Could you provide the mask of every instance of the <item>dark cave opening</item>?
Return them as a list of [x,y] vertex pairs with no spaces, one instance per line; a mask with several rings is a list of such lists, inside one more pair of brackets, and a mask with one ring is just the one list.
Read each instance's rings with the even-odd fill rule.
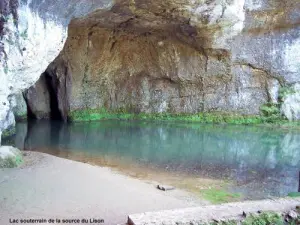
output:
[[42,74],[37,82],[27,90],[24,92],[24,96],[27,105],[27,109],[28,119],[33,119],[38,120],[42,119],[53,120],[59,121],[68,122],[68,115],[70,111],[70,106],[69,97],[71,92],[72,84],[71,79],[71,75],[68,68],[65,64],[65,62],[51,63],[43,74]]
[[54,87],[57,87],[58,83],[57,79],[56,79],[52,76],[46,71],[44,74],[47,87],[49,93],[50,101],[50,119],[53,120],[63,120],[61,113],[59,109],[59,104],[57,96],[57,89]]
[[24,93],[24,97],[26,102],[27,108],[27,116],[28,120],[37,120],[44,119],[60,121],[64,121],[62,113],[59,106],[58,92],[58,88],[59,82],[56,76],[52,76],[52,74],[46,71],[42,74],[40,78],[35,85],[30,88]]

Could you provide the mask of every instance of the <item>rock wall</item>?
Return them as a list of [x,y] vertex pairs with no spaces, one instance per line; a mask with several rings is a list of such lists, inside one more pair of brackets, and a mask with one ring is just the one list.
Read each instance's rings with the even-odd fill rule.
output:
[[284,102],[282,105],[282,110],[281,108],[282,113],[284,113],[289,120],[300,120],[300,83],[297,83],[291,87],[288,91],[287,95],[284,98]]
[[[58,88],[63,95],[59,94],[52,96],[57,100],[59,109],[64,120],[70,111],[81,109],[100,108],[133,112],[152,112],[189,113],[223,111],[251,115],[260,113],[260,107],[267,102],[277,103],[280,88],[300,82],[300,3],[296,0],[285,2],[275,0],[215,1],[153,1],[137,0],[135,1],[120,1],[107,11],[97,11],[81,19],[73,20],[69,26],[69,35],[63,51],[47,70],[47,75],[58,81]],[[286,112],[285,107],[281,111],[290,119],[294,119]],[[286,100],[285,105],[296,104]],[[35,105],[40,105],[39,101],[33,101]],[[33,113],[40,117],[39,112]]]
[[[0,58],[1,62],[0,73],[0,132],[14,125],[14,96],[27,88],[32,87],[25,94],[29,109],[36,118],[57,116],[66,119],[70,111],[89,108],[106,108],[110,110],[120,109],[132,112],[182,112],[189,113],[217,111],[227,111],[245,114],[258,114],[260,106],[267,102],[277,102],[280,87],[296,85],[300,82],[300,50],[300,2],[296,0],[285,1],[273,0],[232,0],[192,1],[188,0],[174,1],[119,0],[114,3],[109,0],[95,0],[86,2],[82,0],[67,1],[55,0],[3,0],[0,4],[1,17],[0,22]],[[281,112],[291,119],[297,119],[299,113],[298,100],[286,98]],[[46,102],[42,108],[35,107],[42,101]],[[33,86],[42,73],[44,78]],[[71,20],[67,42],[67,27]],[[64,46],[63,52],[55,59]]]
[[63,47],[67,36],[67,26],[72,18],[83,16],[98,8],[107,8],[111,7],[111,0],[97,0],[91,1],[75,0],[70,3],[69,1],[49,0],[42,1],[38,0],[1,0],[0,5],[0,78],[0,137],[2,131],[14,126],[13,106],[15,101],[14,95],[17,94],[33,85],[51,62],[55,59]]

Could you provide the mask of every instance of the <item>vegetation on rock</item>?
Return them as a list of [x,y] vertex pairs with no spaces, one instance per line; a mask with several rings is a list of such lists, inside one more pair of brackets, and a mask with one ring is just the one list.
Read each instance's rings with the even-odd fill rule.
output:
[[2,138],[4,138],[14,135],[16,131],[15,128],[15,127],[8,129],[3,131],[1,137]]
[[256,215],[250,215],[246,220],[242,222],[242,225],[269,225],[274,224],[278,225],[282,224],[283,225],[284,223],[284,218],[280,215],[276,213],[271,213],[265,212],[258,216]]
[[287,86],[280,88],[279,93],[279,97],[278,95],[279,101],[281,104],[287,96],[292,94],[296,93],[294,89],[290,87],[285,87]]
[[298,128],[300,124],[299,122],[290,122],[286,119],[278,115],[278,108],[274,106],[266,106],[262,107],[263,115],[259,116],[255,116],[235,114],[223,112],[205,113],[190,114],[186,114],[156,113],[131,113],[124,111],[126,110],[109,111],[103,108],[99,109],[87,109],[72,111],[69,115],[69,120],[74,122],[78,121],[96,121],[113,119],[124,120],[144,120],[149,121],[153,120],[162,121],[171,121],[194,122],[202,123],[221,124],[248,125],[263,125],[270,126],[268,125],[276,126],[284,128]]
[[214,222],[210,224],[213,225],[239,225],[237,224],[244,225],[288,225],[286,224],[292,225],[296,225],[300,223],[300,217],[296,218],[289,218],[288,215],[284,216],[274,212],[264,212],[260,214],[252,214],[245,219],[246,220],[240,221],[232,220],[228,221]]

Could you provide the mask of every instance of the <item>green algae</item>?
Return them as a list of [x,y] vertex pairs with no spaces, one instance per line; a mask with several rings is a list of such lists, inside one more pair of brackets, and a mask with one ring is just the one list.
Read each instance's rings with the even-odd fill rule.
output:
[[268,116],[254,116],[234,114],[226,113],[222,112],[208,113],[186,114],[157,113],[129,113],[124,110],[109,111],[103,108],[101,109],[88,109],[76,110],[72,111],[69,115],[69,120],[75,122],[109,120],[109,119],[126,120],[164,121],[171,121],[192,122],[214,124],[222,124],[245,125],[269,125],[276,126],[289,129],[300,129],[300,122],[290,122],[283,118]]

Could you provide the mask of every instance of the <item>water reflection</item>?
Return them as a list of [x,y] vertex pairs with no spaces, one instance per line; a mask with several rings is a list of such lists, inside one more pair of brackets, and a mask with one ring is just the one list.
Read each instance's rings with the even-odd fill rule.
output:
[[158,168],[162,171],[181,172],[200,177],[207,177],[217,179],[228,179],[236,181],[231,190],[243,193],[247,197],[253,199],[271,196],[284,196],[288,193],[297,191],[298,185],[298,174],[300,166],[300,134],[296,132],[290,132],[265,128],[241,126],[209,125],[172,123],[162,123],[133,121],[129,122],[119,121],[112,121],[66,124],[43,121],[28,124],[24,123],[17,123],[17,133],[13,141],[17,147],[27,150],[39,151],[46,147],[51,150],[52,154],[59,155],[63,152],[81,152],[93,157],[106,157],[121,159],[125,162],[134,162],[146,167]]

